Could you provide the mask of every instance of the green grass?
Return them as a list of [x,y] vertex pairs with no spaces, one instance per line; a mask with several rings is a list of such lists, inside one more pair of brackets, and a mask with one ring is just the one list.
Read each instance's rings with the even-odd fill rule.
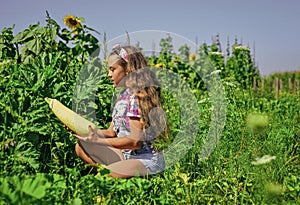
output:
[[[263,97],[259,97],[250,92],[231,89],[227,94],[226,124],[219,142],[213,153],[205,161],[199,158],[203,138],[210,120],[209,116],[201,118],[199,132],[194,145],[183,159],[168,169],[163,173],[151,178],[134,178],[127,180],[114,179],[108,178],[104,171],[99,177],[89,172],[90,168],[86,168],[82,162],[74,156],[73,146],[75,141],[69,139],[67,132],[60,131],[62,143],[55,140],[47,142],[46,138],[41,147],[48,147],[52,161],[48,161],[50,169],[44,170],[44,174],[40,173],[43,159],[37,156],[39,152],[34,148],[34,144],[22,139],[21,133],[17,129],[10,132],[13,138],[14,133],[20,137],[16,145],[5,150],[1,148],[1,164],[5,166],[1,169],[0,200],[3,204],[7,203],[16,204],[94,204],[98,202],[102,204],[295,204],[299,203],[300,183],[299,137],[300,131],[299,123],[300,117],[299,112],[300,108],[299,99],[296,95],[267,100]],[[268,123],[263,129],[253,130],[247,126],[247,116],[254,111],[269,115]],[[31,195],[21,189],[32,175],[36,181],[36,186]],[[251,163],[264,155],[276,156],[276,158],[266,164],[254,165]],[[207,105],[200,105],[201,113],[209,112],[209,101]],[[289,106],[285,106],[284,102],[289,102]],[[55,122],[59,128],[58,122]]]

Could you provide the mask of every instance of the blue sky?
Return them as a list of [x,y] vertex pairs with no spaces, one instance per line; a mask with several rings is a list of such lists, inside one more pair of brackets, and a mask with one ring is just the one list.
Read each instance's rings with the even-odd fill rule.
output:
[[40,0],[3,0],[0,9],[0,27],[1,31],[5,27],[10,27],[15,24],[14,32],[16,33],[25,29],[30,25],[39,22],[44,25],[47,10],[52,18],[56,20],[63,27],[63,17],[68,14],[85,18],[86,24],[102,33],[106,32],[108,41],[126,33],[138,32],[146,30],[154,30],[168,32],[175,34],[194,42],[197,36],[198,44],[206,43],[210,44],[213,36],[219,34],[222,44],[223,51],[225,51],[227,38],[229,38],[231,46],[236,36],[246,46],[250,46],[254,55],[254,43],[255,45],[255,58],[260,70],[261,74],[265,75],[279,71],[289,71],[300,70],[300,14],[299,10],[300,6],[300,1],[296,0],[254,0],[250,1],[242,0],[181,0],[165,1],[152,0],[145,1],[141,0],[113,1],[88,0],[84,1],[75,0],[71,1],[61,0],[42,1]]

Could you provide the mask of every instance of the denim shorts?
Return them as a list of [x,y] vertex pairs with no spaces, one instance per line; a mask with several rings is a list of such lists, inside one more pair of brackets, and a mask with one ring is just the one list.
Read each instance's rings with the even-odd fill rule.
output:
[[158,152],[151,152],[141,149],[143,150],[122,150],[123,155],[125,160],[132,159],[136,159],[142,162],[145,167],[150,175],[154,175],[160,172],[164,171],[165,167],[165,163],[164,158],[162,153]]

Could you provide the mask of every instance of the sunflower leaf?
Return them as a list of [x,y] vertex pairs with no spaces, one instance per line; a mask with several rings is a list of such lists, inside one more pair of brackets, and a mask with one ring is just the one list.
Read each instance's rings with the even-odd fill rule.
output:
[[78,18],[80,20],[80,22],[84,23],[85,21],[86,20],[82,17]]
[[34,39],[26,43],[27,49],[31,51],[36,54],[39,54],[41,49],[41,40],[38,38],[34,38]]
[[20,32],[13,38],[12,43],[16,43],[24,41],[32,37],[33,35],[33,33],[28,29],[23,30],[25,31]]

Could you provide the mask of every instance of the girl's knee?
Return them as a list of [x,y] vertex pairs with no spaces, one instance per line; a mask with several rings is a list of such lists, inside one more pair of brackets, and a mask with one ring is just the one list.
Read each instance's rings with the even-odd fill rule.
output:
[[75,152],[78,157],[82,159],[85,163],[90,164],[95,164],[95,163],[90,157],[84,150],[79,143],[76,143],[75,146]]
[[77,143],[75,145],[75,152],[77,156],[81,157],[82,155],[83,150],[81,146]]

